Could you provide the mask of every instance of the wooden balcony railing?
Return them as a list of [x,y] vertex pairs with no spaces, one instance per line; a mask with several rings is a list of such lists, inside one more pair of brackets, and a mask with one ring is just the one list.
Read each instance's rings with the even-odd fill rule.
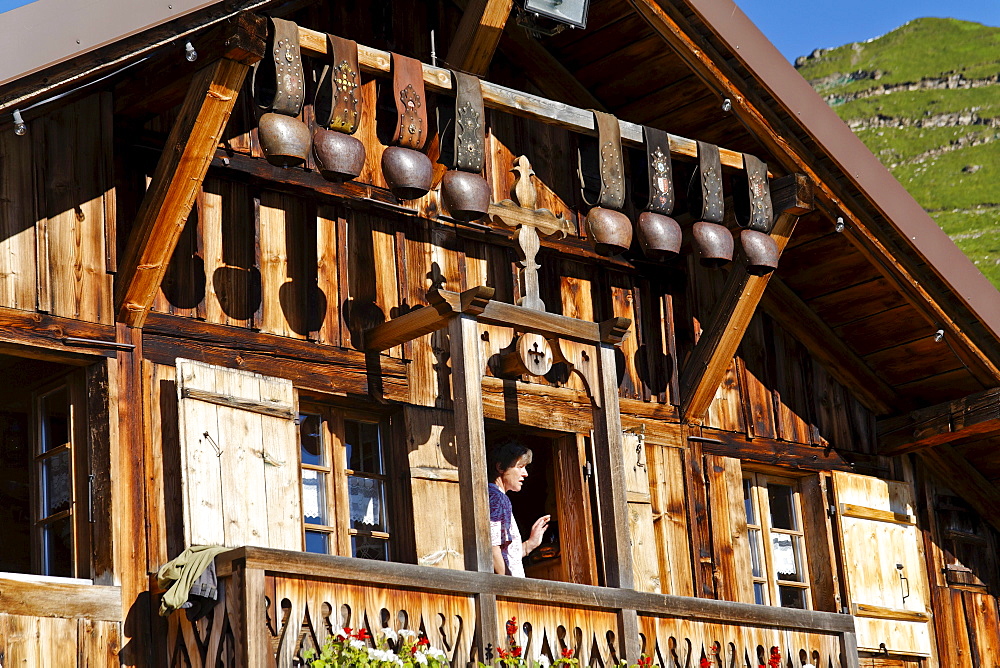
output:
[[[704,655],[716,666],[756,668],[766,664],[771,647],[779,647],[783,666],[813,665],[819,668],[856,668],[858,664],[853,616],[769,607],[477,573],[247,547],[233,550],[217,557],[221,600],[210,616],[192,625],[178,612],[170,618],[168,644],[170,666],[231,666],[291,668],[301,650],[322,644],[329,634],[345,626],[373,631],[386,627],[424,632],[432,644],[447,652],[454,667],[474,665],[476,643],[506,643],[505,620],[517,617],[518,639],[528,657],[558,657],[564,647],[574,650],[582,666],[612,666],[630,647],[652,657],[655,665],[672,668],[696,668]],[[630,628],[638,637],[638,645],[624,636]],[[492,622],[478,638],[477,625]]]

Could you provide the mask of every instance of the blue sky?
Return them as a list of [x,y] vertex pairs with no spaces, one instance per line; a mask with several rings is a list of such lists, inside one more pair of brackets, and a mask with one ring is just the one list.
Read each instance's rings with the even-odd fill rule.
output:
[[737,4],[790,61],[801,55],[808,55],[813,49],[833,47],[882,35],[915,18],[924,17],[950,17],[1000,27],[1000,0],[860,0],[734,0]]

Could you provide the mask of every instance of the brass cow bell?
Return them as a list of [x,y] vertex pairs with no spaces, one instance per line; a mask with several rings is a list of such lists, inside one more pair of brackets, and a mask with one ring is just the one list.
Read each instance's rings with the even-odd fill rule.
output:
[[722,167],[718,147],[704,142],[697,142],[699,165],[689,189],[689,203],[692,208],[692,212],[700,220],[693,225],[694,245],[698,252],[701,264],[709,268],[718,268],[733,260],[734,240],[728,229],[721,224],[724,219],[724,205],[722,181]]
[[418,199],[427,193],[431,189],[433,174],[433,166],[431,160],[423,152],[396,146],[386,148],[382,155],[381,162],[382,171],[387,183],[394,194],[401,199],[407,200]]
[[334,182],[341,182],[353,179],[360,175],[365,163],[366,151],[363,143],[355,137],[339,132],[318,128],[313,135],[313,150],[318,168],[324,178]]
[[676,257],[680,251],[682,239],[682,234],[680,226],[672,217],[647,211],[640,214],[637,222],[638,234],[638,239],[645,255],[653,260],[664,260]]
[[266,113],[261,116],[258,125],[258,136],[267,161],[273,165],[286,168],[300,166],[306,161],[311,143],[311,137],[309,129],[306,125],[296,118],[276,113]]
[[365,144],[352,135],[358,130],[362,109],[359,85],[358,49],[356,42],[332,35],[327,35],[329,63],[323,69],[314,100],[314,111],[317,127],[313,137],[313,150],[319,172],[329,181],[341,182],[353,179],[360,175],[366,160]]
[[728,229],[722,225],[703,221],[695,222],[693,227],[694,245],[698,252],[701,264],[708,268],[719,268],[732,260],[734,249],[734,240]]
[[748,273],[758,276],[763,276],[775,270],[778,264],[779,251],[775,242],[772,237],[765,233],[750,229],[743,229],[740,234],[740,240],[746,259],[746,268]]
[[618,211],[601,207],[594,207],[589,212],[586,218],[586,222],[588,233],[595,245],[595,252],[604,256],[612,256],[625,252],[631,246],[633,231],[631,222],[626,215]]
[[485,216],[489,209],[491,197],[491,189],[486,180],[478,174],[461,171],[454,170],[446,172],[443,178],[441,191],[444,203],[452,217],[463,222],[478,220]]

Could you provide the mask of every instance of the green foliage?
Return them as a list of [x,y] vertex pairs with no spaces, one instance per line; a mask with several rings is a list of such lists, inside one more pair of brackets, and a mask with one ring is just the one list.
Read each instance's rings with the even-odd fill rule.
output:
[[[831,103],[843,120],[863,122],[856,134],[995,285],[1000,284],[1000,128],[989,126],[988,120],[1000,118],[1000,82],[973,88],[902,90],[845,101],[848,95],[893,85],[960,74],[971,81],[1000,75],[1000,28],[950,19],[916,19],[883,36],[866,43],[845,45],[828,51],[818,58],[809,58],[799,70]],[[931,117],[962,112],[978,116],[980,123],[939,127],[918,127],[918,123]],[[903,127],[864,127],[863,120],[877,117],[900,122]]]
[[[992,76],[1000,72],[1000,29],[954,19],[922,18],[914,20],[887,34],[865,43],[853,43],[830,50],[818,59],[809,59],[799,71],[809,81],[846,74],[861,70],[882,72],[877,85],[917,81],[924,77],[935,77],[951,73],[959,73],[969,79]],[[821,92],[827,94],[836,90],[846,92],[867,89],[877,82],[868,79],[843,83]]]

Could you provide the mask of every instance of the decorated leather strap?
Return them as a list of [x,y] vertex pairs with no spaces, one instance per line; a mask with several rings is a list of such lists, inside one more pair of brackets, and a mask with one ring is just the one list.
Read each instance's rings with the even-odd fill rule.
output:
[[765,233],[769,233],[773,224],[773,208],[767,176],[767,165],[755,156],[744,154],[744,168],[746,176],[746,182],[741,186],[747,190],[740,192],[740,188],[734,188],[734,203],[736,207],[737,219],[742,226]]
[[271,18],[272,29],[269,34],[270,57],[266,56],[255,65],[252,83],[253,98],[260,109],[296,117],[301,111],[304,99],[304,76],[300,51],[298,27],[294,22]]
[[700,219],[707,222],[716,223],[723,223],[724,209],[722,171],[721,161],[718,146],[700,141],[697,143],[698,149],[700,186]]
[[397,107],[397,124],[394,138],[399,146],[420,150],[426,142],[427,128],[427,111],[422,66],[419,60],[391,53],[396,109]]
[[358,49],[357,42],[327,34],[329,64],[323,68],[316,94],[314,107],[317,121],[322,127],[341,132],[352,134],[357,130],[360,120],[361,104],[359,98],[360,79],[358,61]]
[[453,71],[452,73],[456,91],[455,130],[455,169],[478,173],[483,170],[485,155],[485,113],[480,80],[476,76]]
[[621,146],[619,122],[613,115],[591,109],[594,115],[598,134],[597,160],[598,164],[600,189],[595,200],[594,193],[596,181],[588,171],[583,150],[580,156],[580,176],[583,187],[583,199],[589,206],[599,206],[618,210],[623,206],[625,193],[623,160]]
[[666,215],[672,214],[675,203],[675,193],[672,172],[672,163],[668,136],[665,131],[654,128],[644,126],[643,130],[646,148],[647,164],[649,183],[649,199],[646,209],[651,212]]

